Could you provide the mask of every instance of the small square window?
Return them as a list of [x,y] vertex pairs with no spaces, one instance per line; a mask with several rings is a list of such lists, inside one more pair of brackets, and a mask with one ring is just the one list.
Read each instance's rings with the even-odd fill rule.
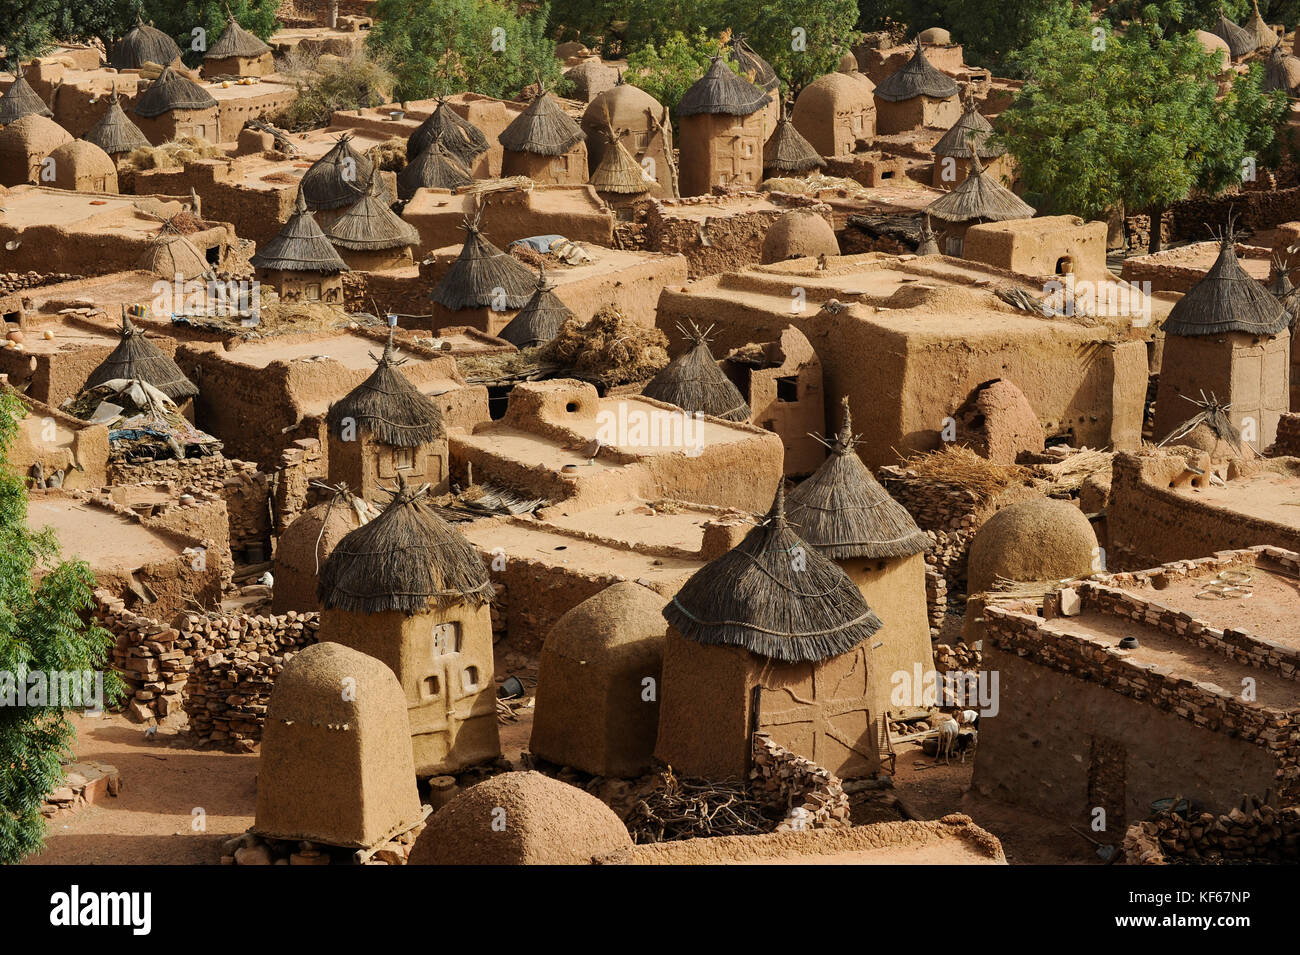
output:
[[425,678],[422,682],[422,691],[424,696],[429,697],[437,697],[440,693],[440,678],[436,675],[432,675]]
[[776,382],[777,388],[777,401],[790,403],[799,401],[798,384],[798,377],[790,376],[778,378]]
[[408,470],[414,468],[414,449],[410,448],[395,448],[393,453],[394,467],[399,470]]
[[479,690],[479,669],[475,666],[471,666],[464,669],[462,677],[462,682],[463,690],[467,693]]

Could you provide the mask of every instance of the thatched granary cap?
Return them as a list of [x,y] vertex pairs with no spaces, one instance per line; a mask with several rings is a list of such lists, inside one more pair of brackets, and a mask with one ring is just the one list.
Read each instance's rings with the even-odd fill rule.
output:
[[539,266],[536,290],[527,303],[497,336],[522,349],[544,344],[555,338],[565,321],[574,317],[574,313],[556,296],[546,281],[544,267]]
[[798,130],[787,116],[782,116],[775,130],[764,145],[763,154],[763,170],[774,170],[784,173],[801,173],[824,167],[826,163],[816,150]]
[[27,81],[20,66],[17,66],[15,80],[0,97],[0,126],[8,125],[27,115],[37,115],[49,118],[53,118],[53,113]]
[[85,140],[96,145],[111,156],[127,153],[140,148],[147,148],[150,144],[145,136],[123,111],[115,84],[107,109],[100,118],[83,136]]
[[551,95],[544,91],[498,135],[498,140],[505,149],[516,152],[553,156],[563,155],[586,139],[586,135],[575,121],[567,115]]
[[1280,40],[1276,32],[1268,24],[1262,16],[1259,9],[1258,0],[1252,0],[1252,14],[1245,25],[1244,29],[1253,42],[1256,50],[1270,49],[1280,45]]
[[746,401],[737,388],[719,368],[709,348],[706,333],[693,326],[688,333],[690,347],[661,370],[642,391],[644,396],[676,405],[689,414],[701,413],[726,420],[741,422],[748,421],[751,411]]
[[[625,826],[607,805],[583,790],[534,771],[499,774],[462,792],[435,814],[417,840],[409,858],[410,865],[589,865],[594,858],[633,845]],[[494,830],[493,821],[503,811],[508,822],[504,830]]]
[[208,60],[223,59],[232,57],[255,58],[270,52],[270,47],[255,35],[243,28],[232,15],[228,15],[227,24],[217,41],[207,51],[204,58]]
[[121,342],[91,373],[80,391],[84,391],[114,379],[135,379],[153,386],[173,400],[179,402],[198,394],[199,390],[184,374],[177,365],[131,323],[124,310],[122,317]]
[[311,211],[330,210],[351,205],[364,196],[368,185],[377,173],[369,159],[352,148],[350,134],[344,133],[336,140],[335,145],[305,172],[301,181],[301,194]]
[[393,212],[383,195],[378,175],[373,173],[366,194],[323,229],[324,234],[336,246],[344,249],[360,251],[376,251],[417,245],[420,240],[418,230]]
[[598,191],[629,195],[644,193],[650,190],[656,183],[622,144],[622,132],[616,133],[612,130],[605,133],[609,143],[588,182]]
[[905,66],[879,83],[874,94],[887,102],[900,102],[923,96],[938,99],[946,99],[958,95],[958,86],[954,80],[931,65],[925,55],[921,42],[918,37],[913,56]]
[[437,106],[431,115],[412,133],[407,142],[407,159],[411,160],[419,155],[432,144],[437,143],[459,163],[469,169],[477,157],[488,151],[489,145],[483,132],[461,116],[443,99],[439,99]]
[[411,489],[399,475],[399,487],[380,515],[341,539],[321,570],[317,591],[324,608],[372,614],[393,611],[411,615],[460,603],[482,606],[495,594],[484,563],[472,545],[424,502],[428,486]]
[[1236,59],[1244,56],[1253,51],[1257,48],[1255,38],[1246,30],[1227,18],[1220,9],[1216,23],[1211,32],[1227,44],[1232,58]]
[[431,142],[414,160],[410,161],[397,175],[397,191],[399,200],[410,200],[420,188],[454,190],[471,182],[472,178],[440,142]]
[[431,295],[433,301],[451,310],[494,306],[501,289],[506,309],[522,308],[533,295],[534,279],[528,268],[517,259],[501,251],[482,234],[479,227],[479,211],[465,220],[466,240],[457,259],[433,289]]
[[972,166],[969,175],[955,188],[930,204],[925,210],[926,214],[951,222],[996,221],[1034,217],[1035,210],[986,172],[977,154],[969,156]]
[[394,347],[392,331],[382,353],[376,360],[377,367],[368,378],[329,408],[326,419],[332,433],[342,435],[348,422],[352,423],[358,433],[368,433],[380,444],[397,447],[414,447],[429,443],[446,435],[441,412],[436,404],[416,389],[398,367],[406,360],[397,358]]
[[818,662],[847,652],[878,631],[882,624],[852,581],[834,562],[800,539],[785,521],[783,491],[779,488],[770,513],[738,546],[694,573],[662,613],[681,635],[700,644],[734,646],[780,662]]
[[990,159],[999,157],[1005,154],[1006,148],[987,143],[993,132],[993,127],[989,122],[978,110],[973,100],[967,103],[960,118],[940,139],[932,149],[933,155],[949,157],[969,158],[973,144],[981,159]]
[[181,50],[172,37],[138,19],[136,26],[131,29],[114,48],[111,60],[112,66],[118,70],[137,70],[151,62],[165,67],[181,58]]
[[188,77],[168,66],[152,84],[138,98],[133,108],[134,113],[147,118],[153,118],[174,110],[203,110],[217,107],[218,103],[212,95]]
[[979,529],[971,543],[968,561],[969,593],[974,594],[991,591],[1001,581],[1024,583],[1064,580],[1091,574],[1096,568],[1099,543],[1088,519],[1077,506],[1063,500],[1038,498],[1014,503],[998,511]]
[[312,213],[306,206],[302,191],[300,189],[294,213],[275,237],[249,259],[255,268],[277,271],[295,271],[328,274],[350,271],[347,265],[316,222]]
[[1295,96],[1300,87],[1300,58],[1286,53],[1279,44],[1271,50],[1265,69],[1263,84],[1265,91],[1282,90],[1289,96]]
[[138,268],[172,281],[178,274],[186,281],[211,274],[212,270],[204,255],[187,237],[168,222],[164,226],[145,251],[138,263]]
[[904,507],[896,502],[873,476],[856,452],[849,409],[845,398],[842,426],[829,456],[814,474],[793,489],[789,498],[789,521],[802,539],[832,559],[882,559],[908,557],[929,550],[930,541]]
[[1236,332],[1274,337],[1289,326],[1289,317],[1278,301],[1262,284],[1246,273],[1238,261],[1232,232],[1229,228],[1223,235],[1219,255],[1212,267],[1173,307],[1162,325],[1165,334],[1189,337]]
[[731,52],[739,67],[742,74],[746,75],[752,84],[764,91],[770,93],[779,87],[780,81],[774,69],[766,60],[750,47],[743,36],[737,35],[731,39]]
[[738,116],[748,116],[763,108],[769,101],[769,94],[736,74],[721,57],[713,57],[709,70],[687,90],[676,109],[676,114],[681,117],[702,114],[722,114]]

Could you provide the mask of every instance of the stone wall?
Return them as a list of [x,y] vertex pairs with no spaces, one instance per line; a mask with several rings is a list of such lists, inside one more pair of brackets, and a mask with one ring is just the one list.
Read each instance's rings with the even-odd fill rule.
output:
[[110,658],[113,668],[120,672],[127,689],[124,705],[126,714],[135,722],[164,719],[181,711],[181,694],[194,661],[192,636],[151,618],[128,611],[123,602],[106,591],[98,590],[94,593],[98,622],[114,636],[114,646]]
[[756,733],[753,738],[753,767],[750,772],[751,788],[757,797],[772,804],[785,807],[786,816],[774,831],[806,830],[823,828],[846,827],[851,825],[849,800],[843,789],[841,780],[828,770],[781,747],[763,733]]
[[1281,416],[1278,423],[1274,446],[1271,453],[1278,456],[1285,456],[1300,457],[1300,413],[1289,413]]
[[1248,796],[1243,799],[1243,806],[1222,815],[1165,810],[1151,819],[1128,827],[1123,844],[1125,864],[1162,865],[1177,862],[1192,864],[1266,863],[1293,863],[1300,860],[1300,807],[1275,807]]

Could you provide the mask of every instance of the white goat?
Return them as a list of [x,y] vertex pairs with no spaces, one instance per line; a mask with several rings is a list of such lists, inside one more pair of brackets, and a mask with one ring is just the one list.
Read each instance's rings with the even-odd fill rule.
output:
[[956,720],[949,716],[941,719],[936,726],[937,734],[937,745],[935,757],[936,763],[941,755],[946,764],[950,764],[950,756],[959,734],[959,725]]

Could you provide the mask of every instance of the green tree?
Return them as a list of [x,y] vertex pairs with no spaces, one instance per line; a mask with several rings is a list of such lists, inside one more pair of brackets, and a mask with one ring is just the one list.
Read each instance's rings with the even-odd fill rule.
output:
[[[1168,35],[1159,25],[1161,9],[1151,6],[1121,34],[1091,21],[1085,9],[1056,10],[1048,15],[1037,38],[1015,57],[1028,78],[1013,103],[998,119],[999,136],[1018,162],[1020,179],[1028,192],[1045,197],[1053,208],[1093,219],[1118,208],[1149,213],[1155,223],[1169,205],[1196,191],[1214,195],[1242,182],[1243,171],[1264,163],[1287,106],[1284,93],[1264,94],[1258,65],[1247,75],[1233,77],[1227,93],[1219,95],[1217,62],[1190,34]],[[1159,229],[1152,228],[1151,251],[1159,250]]]
[[[281,0],[143,0],[143,19],[174,38],[182,50],[184,61],[191,66],[201,65],[205,50],[215,43],[227,26],[227,9],[242,27],[266,41],[278,28],[277,13]],[[202,29],[204,42],[200,46],[194,34],[195,29]]]
[[859,35],[854,29],[859,13],[856,0],[780,0],[772,3],[760,4],[738,2],[731,4],[731,15],[728,25],[745,40],[756,52],[770,63],[783,83],[797,91],[819,77],[837,69],[841,58],[858,40]]
[[551,87],[560,79],[560,63],[554,55],[554,41],[545,34],[549,10],[545,5],[532,14],[522,14],[498,0],[440,0],[436,3],[417,3],[410,0],[378,0],[374,7],[375,24],[367,41],[374,55],[390,65],[397,79],[397,94],[404,100],[423,99],[470,90],[499,98],[510,98],[539,77]]
[[[0,680],[12,691],[15,684],[26,687],[29,674],[103,669],[113,640],[105,629],[85,620],[93,602],[94,577],[84,561],[58,561],[58,544],[49,530],[34,534],[26,524],[27,495],[23,482],[6,468],[0,468]],[[17,693],[0,694],[0,863],[13,863],[42,848],[46,824],[39,810],[46,796],[64,782],[60,762],[69,757],[75,729],[62,705],[18,705]],[[25,410],[15,393],[0,393],[0,457],[8,456]],[[112,672],[104,674],[105,705],[121,697],[122,684]]]
[[732,69],[739,70],[738,65],[719,37],[711,35],[699,28],[693,35],[688,36],[680,32],[671,34],[660,46],[650,42],[629,55],[625,77],[626,81],[644,90],[669,109],[675,120],[675,107],[689,88],[708,71],[713,57],[721,54]]

